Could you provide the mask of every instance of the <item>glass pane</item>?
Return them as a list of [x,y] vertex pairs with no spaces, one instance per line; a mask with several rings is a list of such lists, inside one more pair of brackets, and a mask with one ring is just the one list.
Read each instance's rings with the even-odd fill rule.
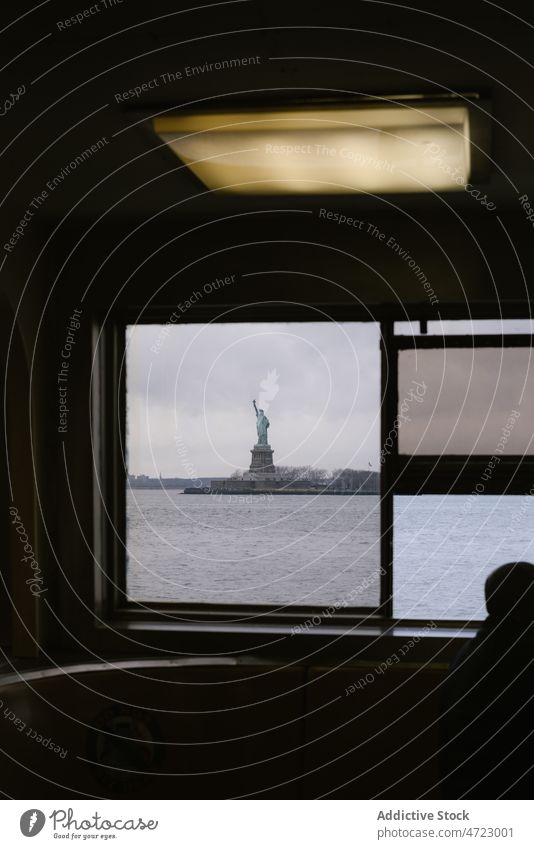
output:
[[[527,334],[534,333],[534,319],[474,319],[472,320],[428,320],[427,325],[427,335],[462,335],[495,334],[505,335],[510,334]],[[421,335],[419,321],[403,321],[394,323],[394,331],[396,335],[404,335],[417,336]]]
[[534,453],[534,360],[531,348],[460,348],[407,350],[399,352],[398,428],[399,452],[403,454],[483,454],[501,456],[513,454]]
[[484,619],[486,615],[484,599],[484,583],[488,574],[504,563],[516,560],[534,561],[534,496],[423,495],[419,496],[394,496],[394,615],[399,618],[446,619]]
[[394,322],[394,333],[397,335],[401,335],[416,336],[420,335],[420,321],[414,321],[413,322],[407,321],[403,321],[401,322]]
[[497,319],[493,320],[484,320],[440,321],[428,321],[427,331],[429,335],[463,335],[486,334],[515,334],[530,333],[534,332],[534,321],[529,319],[506,319],[502,320]]
[[380,394],[379,327],[373,323],[323,323],[147,325],[127,328],[127,594],[133,600],[224,604],[377,606],[379,599],[380,571],[379,480]]

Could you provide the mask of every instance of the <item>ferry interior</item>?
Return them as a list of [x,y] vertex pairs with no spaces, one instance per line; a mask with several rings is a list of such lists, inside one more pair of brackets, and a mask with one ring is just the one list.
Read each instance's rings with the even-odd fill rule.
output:
[[[443,772],[443,692],[454,658],[469,646],[486,617],[483,599],[485,566],[528,559],[534,477],[531,288],[534,277],[534,71],[530,60],[534,21],[526,4],[469,3],[293,2],[138,3],[130,0],[85,5],[54,1],[3,10],[2,209],[2,259],[0,268],[2,413],[0,516],[0,761],[4,799],[450,799]],[[129,328],[155,324],[163,334],[171,322],[173,330],[201,326],[375,324],[377,336],[376,495],[375,585],[349,602],[228,603],[218,595],[215,572],[209,603],[181,598],[132,598],[128,591],[128,514],[129,483],[127,336]],[[476,515],[476,541],[454,537],[447,525],[457,502],[459,522]],[[403,575],[415,575],[416,607],[402,604]],[[464,583],[446,606],[448,565]],[[428,386],[428,395],[402,406],[408,386]],[[235,391],[253,424],[252,401],[235,378]],[[428,504],[437,504],[425,539],[420,518]],[[445,564],[439,583],[429,579],[432,563]],[[399,522],[412,541],[400,551]],[[399,505],[411,502],[411,520],[401,519]],[[518,794],[512,773],[505,797]],[[208,491],[204,534],[210,535]],[[276,420],[273,406],[271,432],[275,450]]]

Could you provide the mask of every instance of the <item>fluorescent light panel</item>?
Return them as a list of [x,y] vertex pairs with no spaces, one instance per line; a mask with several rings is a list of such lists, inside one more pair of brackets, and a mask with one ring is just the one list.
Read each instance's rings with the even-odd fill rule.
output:
[[470,177],[469,121],[467,106],[462,105],[425,105],[419,102],[414,105],[348,107],[191,114],[154,118],[154,131],[209,189],[242,194],[328,194],[362,192],[378,193],[458,190]]

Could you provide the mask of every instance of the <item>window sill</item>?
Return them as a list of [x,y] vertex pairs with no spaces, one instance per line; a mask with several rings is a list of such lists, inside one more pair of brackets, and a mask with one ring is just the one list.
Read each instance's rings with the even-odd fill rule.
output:
[[456,625],[447,623],[421,635],[425,622],[399,626],[387,622],[368,624],[350,623],[321,625],[297,632],[294,626],[282,623],[263,623],[259,625],[213,622],[193,623],[117,618],[95,628],[97,640],[102,649],[111,648],[115,639],[124,648],[124,640],[131,640],[133,650],[140,643],[146,648],[190,654],[235,656],[256,654],[260,656],[294,658],[305,664],[316,663],[317,656],[364,660],[371,657],[379,659],[395,652],[409,640],[419,636],[418,640],[406,656],[406,661],[423,663],[434,662],[447,663],[454,658],[462,644],[476,634],[476,629],[460,622]]

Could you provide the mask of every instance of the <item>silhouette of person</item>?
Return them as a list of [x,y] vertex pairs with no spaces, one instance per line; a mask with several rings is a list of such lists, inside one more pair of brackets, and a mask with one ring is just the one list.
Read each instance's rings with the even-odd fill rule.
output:
[[531,798],[534,790],[534,565],[524,562],[504,564],[490,574],[485,583],[485,594],[488,616],[476,636],[461,651],[453,663],[444,684],[441,723],[443,748],[441,752],[442,794],[444,798],[509,799]]

